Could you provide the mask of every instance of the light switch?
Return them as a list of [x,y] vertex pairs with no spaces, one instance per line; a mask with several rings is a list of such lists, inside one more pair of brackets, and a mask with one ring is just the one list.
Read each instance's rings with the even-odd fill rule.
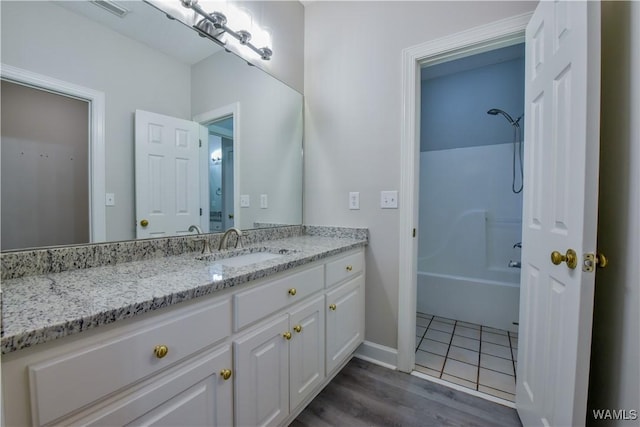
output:
[[267,194],[261,194],[260,197],[260,208],[263,209],[267,209],[268,207],[268,198]]
[[350,192],[349,195],[349,209],[352,210],[359,210],[359,192]]
[[250,207],[250,196],[248,195],[240,195],[240,206],[241,208],[245,208]]
[[384,209],[398,209],[398,191],[381,191],[380,207]]
[[115,206],[115,194],[113,193],[106,193],[105,204],[107,206]]

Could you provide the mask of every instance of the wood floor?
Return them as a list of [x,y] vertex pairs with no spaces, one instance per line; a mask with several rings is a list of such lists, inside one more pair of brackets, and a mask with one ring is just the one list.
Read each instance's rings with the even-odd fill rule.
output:
[[388,369],[354,358],[345,367],[289,426],[294,427],[339,426],[359,427],[358,426],[517,426],[522,425],[515,410],[510,408],[403,373]]

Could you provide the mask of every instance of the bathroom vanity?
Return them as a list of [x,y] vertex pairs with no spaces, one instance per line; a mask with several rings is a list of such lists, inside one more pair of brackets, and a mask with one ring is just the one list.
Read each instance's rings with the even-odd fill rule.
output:
[[[5,280],[2,370],[3,413],[5,425],[240,425],[287,425],[313,399],[349,359],[364,338],[365,238],[341,238],[305,235],[252,244],[237,254],[272,252],[281,256],[232,267],[225,265],[225,258],[199,257],[193,252],[175,256],[58,273]],[[48,310],[41,304],[50,299]]]

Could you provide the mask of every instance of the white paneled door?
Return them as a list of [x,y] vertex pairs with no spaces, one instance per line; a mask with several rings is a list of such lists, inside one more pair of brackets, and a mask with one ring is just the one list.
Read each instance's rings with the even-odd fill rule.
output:
[[199,141],[199,125],[194,122],[140,110],[136,110],[135,119],[135,186],[136,208],[136,238],[148,238],[187,234],[189,226],[200,224]]
[[600,34],[600,6],[598,2],[545,2],[540,2],[526,30],[525,165],[522,268],[520,314],[520,344],[518,356],[516,406],[524,425],[568,426],[585,425],[595,273],[587,270],[585,254],[596,252],[597,197],[599,148]]

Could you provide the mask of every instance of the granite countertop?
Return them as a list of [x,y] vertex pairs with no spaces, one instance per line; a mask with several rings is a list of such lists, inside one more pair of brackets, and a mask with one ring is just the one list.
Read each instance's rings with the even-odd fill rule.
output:
[[366,245],[368,239],[304,235],[252,244],[246,247],[244,251],[281,250],[288,252],[280,257],[241,267],[228,267],[204,260],[196,259],[197,253],[192,252],[174,256],[70,271],[5,280],[2,285],[2,310],[3,332],[0,351],[4,354],[134,316],[261,278],[343,252]]

